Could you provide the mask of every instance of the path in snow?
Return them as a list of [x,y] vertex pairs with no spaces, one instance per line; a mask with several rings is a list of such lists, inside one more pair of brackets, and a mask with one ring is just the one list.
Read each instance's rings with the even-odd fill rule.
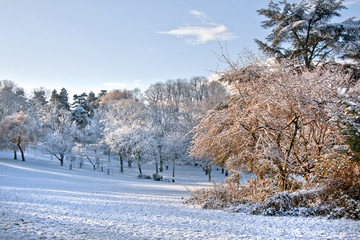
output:
[[[196,168],[185,167],[177,171],[177,183],[158,182],[136,179],[136,169],[127,170],[125,174],[114,172],[111,176],[92,171],[88,168],[71,170],[58,166],[58,162],[34,157],[25,162],[15,161],[2,154],[0,158],[0,239],[155,239],[308,239],[359,239],[360,233],[360,223],[352,220],[330,220],[323,218],[282,217],[268,217],[247,215],[243,213],[229,213],[221,211],[205,210],[192,206],[181,204],[188,193],[186,189],[206,184],[206,179],[203,175],[202,171]],[[148,174],[153,173],[148,169]]]

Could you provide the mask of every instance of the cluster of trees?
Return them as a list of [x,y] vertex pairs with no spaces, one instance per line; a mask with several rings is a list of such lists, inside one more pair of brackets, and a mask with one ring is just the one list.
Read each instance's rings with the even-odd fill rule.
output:
[[[262,26],[271,30],[266,43],[256,40],[261,50],[272,58],[266,60],[255,58],[238,61],[246,64],[242,65],[226,60],[230,64],[229,69],[221,73],[221,79],[231,87],[233,94],[228,100],[207,113],[193,131],[194,135],[190,153],[196,158],[207,159],[216,165],[223,166],[236,173],[243,171],[252,173],[257,177],[243,186],[239,186],[239,175],[233,175],[234,186],[230,180],[223,191],[209,190],[194,194],[194,201],[202,203],[211,199],[222,199],[224,207],[229,203],[247,200],[258,202],[272,208],[271,212],[279,212],[288,207],[317,206],[322,203],[332,207],[336,215],[342,208],[340,215],[359,220],[360,198],[360,158],[359,83],[360,21],[356,21],[352,18],[340,23],[335,23],[332,18],[340,15],[339,11],[346,8],[342,0],[304,0],[297,4],[284,1],[277,3],[271,1],[267,8],[258,10],[259,14],[267,17]],[[273,201],[299,189],[312,191],[298,193],[298,200],[294,195],[280,201]],[[335,61],[340,59],[349,59],[345,65]],[[285,195],[277,194],[288,190]],[[219,202],[214,202],[213,206],[218,206]]]
[[154,171],[158,174],[171,164],[175,175],[175,165],[192,161],[188,151],[191,138],[190,130],[198,123],[201,116],[218,102],[226,98],[227,92],[221,83],[208,81],[205,77],[194,77],[189,80],[185,79],[169,80],[164,83],[159,82],[152,85],[143,93],[138,89],[130,90],[114,90],[110,92],[102,91],[97,95],[92,92],[74,96],[71,104],[65,87],[59,93],[54,89],[49,96],[47,89],[40,88],[33,91],[32,97],[26,98],[23,89],[17,87],[14,82],[5,80],[0,82],[0,92],[1,104],[0,109],[1,147],[13,149],[15,160],[17,156],[17,150],[21,152],[22,160],[25,161],[24,151],[29,143],[41,144],[46,151],[60,161],[61,166],[66,159],[71,160],[76,155],[88,160],[95,170],[104,162],[104,153],[118,154],[120,163],[120,171],[124,171],[124,161],[130,168],[134,162],[142,175],[141,165],[145,162],[154,162]]

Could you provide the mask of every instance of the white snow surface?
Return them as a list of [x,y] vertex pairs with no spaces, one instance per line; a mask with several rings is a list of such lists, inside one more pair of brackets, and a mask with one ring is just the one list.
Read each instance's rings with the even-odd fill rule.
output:
[[[360,239],[360,222],[342,219],[338,220],[330,220],[325,218],[283,217],[270,217],[227,212],[219,210],[205,210],[195,206],[184,205],[183,201],[188,197],[188,190],[205,186],[209,186],[202,170],[191,166],[177,167],[175,182],[156,182],[152,180],[136,179],[137,171],[136,167],[129,169],[125,167],[125,173],[121,173],[115,168],[120,162],[112,161],[113,170],[110,175],[91,170],[91,166],[85,165],[83,169],[75,168],[71,170],[67,167],[60,167],[59,162],[39,152],[28,153],[26,162],[12,160],[10,152],[0,152],[0,239],[133,239]],[[222,182],[224,178],[219,171],[214,171],[214,179]],[[153,174],[153,166],[149,165],[143,168],[144,174]],[[163,175],[170,180],[171,172],[170,168]]]

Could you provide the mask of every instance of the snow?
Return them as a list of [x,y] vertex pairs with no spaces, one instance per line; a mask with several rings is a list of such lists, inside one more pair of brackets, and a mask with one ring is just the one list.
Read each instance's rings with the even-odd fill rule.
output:
[[[283,217],[269,217],[239,213],[232,213],[219,210],[205,210],[196,206],[184,205],[183,201],[188,195],[188,190],[208,186],[207,178],[201,169],[189,166],[177,167],[175,182],[158,182],[136,178],[138,173],[136,168],[131,169],[125,168],[125,173],[120,173],[117,166],[118,162],[112,161],[112,174],[108,175],[101,172],[91,170],[91,166],[87,164],[83,169],[75,168],[71,170],[66,167],[59,167],[59,161],[39,152],[27,152],[27,162],[12,160],[10,152],[0,152],[0,239],[140,239],[297,239],[359,239],[360,233],[360,222],[342,219],[338,220],[329,220],[325,218]],[[151,175],[154,171],[154,167],[149,165],[143,168],[144,173]],[[224,177],[218,171],[214,171],[213,176],[218,181],[222,181]],[[163,176],[170,180],[171,170],[167,170]]]

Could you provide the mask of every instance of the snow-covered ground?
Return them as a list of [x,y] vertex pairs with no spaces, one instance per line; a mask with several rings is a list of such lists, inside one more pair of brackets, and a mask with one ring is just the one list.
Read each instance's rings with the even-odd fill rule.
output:
[[[60,167],[58,161],[38,152],[27,153],[28,158],[26,162],[11,160],[11,152],[0,152],[0,239],[157,239],[360,239],[360,222],[349,220],[329,220],[325,218],[281,217],[269,217],[249,215],[242,213],[230,213],[222,211],[204,210],[194,206],[184,205],[183,201],[188,196],[188,190],[208,185],[207,180],[201,169],[187,166],[176,170],[176,182],[158,182],[136,178],[137,168],[129,169],[125,168],[125,173],[120,173],[113,162],[111,174],[107,175],[102,172],[94,171],[87,164],[83,169],[75,168],[71,170],[67,167]],[[149,175],[154,172],[152,166],[144,167],[144,173]],[[223,181],[223,176],[218,172],[214,170],[214,178],[219,181]],[[164,175],[170,180],[171,171],[167,170]]]

